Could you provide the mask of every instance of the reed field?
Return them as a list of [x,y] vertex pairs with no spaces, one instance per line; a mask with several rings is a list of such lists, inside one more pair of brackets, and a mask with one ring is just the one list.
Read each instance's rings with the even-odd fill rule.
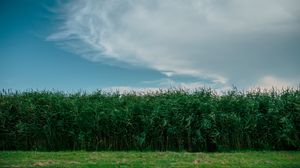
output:
[[270,91],[257,89],[252,91],[241,91],[234,89],[218,95],[213,89],[199,89],[193,92],[180,89],[172,89],[165,91],[150,92],[146,93],[133,92],[122,94],[115,92],[110,93],[101,91],[90,93],[67,93],[51,91],[37,91],[15,92],[4,90],[0,92],[0,147],[2,151],[13,150],[58,151],[72,151],[76,150],[97,151],[177,151],[200,152],[250,150],[300,150],[300,93],[299,89],[268,90]]

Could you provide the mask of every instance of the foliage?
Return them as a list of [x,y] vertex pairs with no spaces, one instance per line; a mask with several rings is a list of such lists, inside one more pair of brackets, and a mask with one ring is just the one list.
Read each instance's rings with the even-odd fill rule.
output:
[[218,94],[212,89],[202,89],[191,91],[173,89],[166,91],[151,92],[143,94],[132,92],[125,94],[98,91],[92,94],[82,93],[67,94],[62,92],[36,91],[22,92],[14,92],[3,90],[0,94],[0,144],[1,150],[42,150],[46,151],[69,150],[128,150],[191,151],[216,151],[249,149],[260,150],[300,150],[300,89],[270,90],[259,90],[244,92],[234,89],[222,94]]

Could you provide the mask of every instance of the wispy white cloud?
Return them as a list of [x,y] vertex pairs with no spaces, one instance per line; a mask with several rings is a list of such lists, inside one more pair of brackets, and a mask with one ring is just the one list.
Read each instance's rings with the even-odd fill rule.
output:
[[273,76],[266,76],[262,78],[258,81],[257,88],[258,86],[264,89],[273,89],[271,88],[282,89],[292,87],[297,87],[298,84],[294,81],[290,81],[286,80]]
[[216,88],[224,88],[224,85],[218,85],[217,87],[217,83],[213,82],[212,82],[209,84],[207,84],[207,81],[179,81],[174,79],[166,78],[162,78],[164,79],[160,79],[151,81],[143,81],[144,84],[149,85],[155,86],[159,88],[166,88],[164,89],[173,88],[177,88],[189,90],[196,90],[200,88],[207,88],[211,87]]
[[219,94],[222,94],[233,88],[230,86],[224,85],[220,86],[216,86],[216,83],[211,85],[208,85],[204,82],[198,82],[200,81],[192,82],[185,82],[181,81],[181,82],[173,80],[169,78],[164,78],[162,79],[150,81],[143,81],[144,84],[152,86],[153,87],[146,87],[148,86],[142,87],[122,86],[116,86],[104,88],[103,91],[111,93],[112,92],[117,92],[122,94],[131,93],[138,93],[142,94],[149,93],[164,92],[170,90],[184,90],[189,92],[193,92],[203,88],[209,89],[210,88],[214,88],[214,91]]
[[[300,78],[300,69],[297,62],[300,62],[299,54],[300,49],[294,44],[300,42],[300,1],[296,0],[228,0],[224,1],[214,0],[150,0],[74,0],[64,6],[63,18],[64,22],[56,33],[49,36],[48,40],[62,42],[63,46],[91,61],[120,64],[124,63],[134,66],[141,66],[157,70],[169,77],[180,75],[185,75],[201,79],[205,79],[216,84],[226,86],[230,84],[245,86],[249,85],[270,73],[276,76],[284,76],[288,79]],[[198,85],[196,82],[188,85]]]
[[111,87],[103,88],[102,91],[109,93],[118,93],[122,94],[133,93],[138,93],[143,94],[150,93],[154,93],[166,90],[162,88],[148,87],[139,87],[123,86],[113,86],[115,87]]

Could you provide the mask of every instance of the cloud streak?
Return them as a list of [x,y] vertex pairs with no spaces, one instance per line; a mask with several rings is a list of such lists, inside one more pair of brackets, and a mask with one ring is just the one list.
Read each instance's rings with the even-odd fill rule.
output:
[[91,61],[109,63],[119,65],[125,64],[150,68],[159,71],[167,77],[182,76],[189,76],[200,79],[204,79],[217,85],[227,86],[233,83],[242,87],[256,84],[269,76],[279,76],[271,79],[286,80],[294,85],[300,77],[300,69],[298,65],[300,61],[300,30],[300,1],[296,0],[229,0],[225,1],[215,0],[191,0],[187,1],[179,0],[126,0],[122,1],[116,0],[75,0],[64,5],[61,15],[65,20],[56,33],[49,36],[47,40],[60,42],[66,48]]

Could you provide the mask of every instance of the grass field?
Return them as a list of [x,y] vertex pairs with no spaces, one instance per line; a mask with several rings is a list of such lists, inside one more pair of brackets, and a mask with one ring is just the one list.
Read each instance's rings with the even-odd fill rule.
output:
[[175,152],[82,152],[84,151],[76,152],[23,152],[19,151],[17,152],[0,152],[0,166],[3,167],[209,167],[229,167],[266,168],[268,167],[273,168],[279,167],[286,168],[300,168],[300,152],[241,152],[219,153],[197,153]]

